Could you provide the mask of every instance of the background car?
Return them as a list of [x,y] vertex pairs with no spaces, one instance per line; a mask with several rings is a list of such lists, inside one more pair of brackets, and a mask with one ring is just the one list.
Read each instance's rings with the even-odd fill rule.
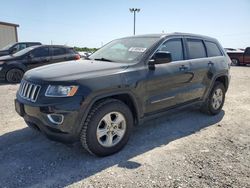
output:
[[39,45],[43,45],[39,42],[20,42],[18,43],[10,44],[6,46],[0,50],[0,56],[8,55],[13,54],[28,47]]
[[15,83],[20,82],[23,76],[24,72],[30,69],[41,66],[59,62],[63,61],[76,60],[80,59],[80,56],[73,48],[65,46],[53,45],[42,45],[38,46],[35,46],[26,48],[12,55],[9,55],[0,57],[0,78],[1,80],[5,80],[11,83]]
[[230,57],[232,61],[231,65],[235,66],[244,65],[249,65],[250,63],[250,47],[247,47],[244,51],[240,50],[232,51],[227,51],[228,56]]

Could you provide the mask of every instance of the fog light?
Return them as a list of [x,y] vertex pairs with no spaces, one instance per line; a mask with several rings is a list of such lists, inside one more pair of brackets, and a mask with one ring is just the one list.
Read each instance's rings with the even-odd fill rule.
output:
[[48,114],[47,116],[50,122],[52,122],[54,124],[58,125],[62,124],[64,120],[64,116],[60,114]]

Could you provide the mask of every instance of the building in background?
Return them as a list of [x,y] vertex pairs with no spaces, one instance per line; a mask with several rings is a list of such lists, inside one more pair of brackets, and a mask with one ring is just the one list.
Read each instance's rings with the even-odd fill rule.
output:
[[19,25],[11,23],[1,22],[0,23],[0,49],[9,44],[12,43],[18,42],[17,26],[18,28],[19,26]]

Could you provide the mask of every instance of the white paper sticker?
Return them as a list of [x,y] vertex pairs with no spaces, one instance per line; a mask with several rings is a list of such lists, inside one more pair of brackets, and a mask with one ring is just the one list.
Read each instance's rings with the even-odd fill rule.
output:
[[141,53],[145,52],[147,48],[137,47],[131,47],[128,51],[135,52],[137,52]]

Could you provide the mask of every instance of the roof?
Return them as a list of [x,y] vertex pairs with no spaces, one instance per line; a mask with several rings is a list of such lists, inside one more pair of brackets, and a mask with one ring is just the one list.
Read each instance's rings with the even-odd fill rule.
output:
[[148,34],[140,35],[130,36],[133,37],[153,37],[160,38],[164,38],[168,36],[186,36],[195,37],[199,38],[212,39],[214,40],[215,39],[211,37],[198,34],[184,33],[179,32],[175,32],[173,33],[169,33],[153,34]]
[[1,22],[0,20],[0,25],[5,25],[10,26],[19,27],[19,25],[17,24],[5,22]]
[[69,46],[63,45],[51,45],[41,44],[43,45],[30,46],[35,48],[42,47],[56,47],[69,48],[74,48]]

